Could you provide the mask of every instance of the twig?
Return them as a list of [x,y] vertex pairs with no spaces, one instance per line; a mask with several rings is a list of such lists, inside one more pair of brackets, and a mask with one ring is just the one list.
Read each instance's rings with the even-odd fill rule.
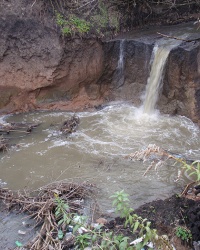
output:
[[31,6],[31,8],[34,6],[37,0],[35,0]]
[[197,182],[194,181],[188,184],[187,185],[181,194],[181,198],[182,197],[187,194],[187,193],[191,186],[195,184]]
[[198,40],[200,40],[200,38],[192,39],[191,40],[179,38],[180,37],[171,36],[157,32],[157,34],[162,35],[160,36],[166,37],[171,39],[180,40],[186,42],[190,42]]

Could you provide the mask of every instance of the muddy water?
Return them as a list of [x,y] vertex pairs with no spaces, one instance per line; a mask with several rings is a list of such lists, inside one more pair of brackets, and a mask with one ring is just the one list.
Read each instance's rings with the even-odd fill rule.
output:
[[162,87],[162,85],[163,73],[168,56],[171,50],[179,45],[182,42],[179,40],[169,40],[161,39],[154,47],[151,60],[152,61],[151,70],[146,87],[146,91],[144,103],[143,105],[144,109],[144,113],[146,113],[150,114],[154,113],[155,106],[159,95],[159,92]]
[[[3,119],[7,121],[42,123],[30,135],[26,136],[19,134],[21,137],[13,141],[21,146],[20,147],[7,153],[2,153],[0,163],[0,177],[1,181],[7,183],[6,186],[13,189],[20,189],[26,187],[34,189],[52,181],[66,179],[70,181],[88,181],[96,184],[99,188],[99,193],[98,197],[101,205],[104,209],[110,208],[111,203],[108,197],[116,191],[123,189],[130,194],[134,207],[157,198],[164,198],[171,194],[179,190],[179,185],[173,181],[177,178],[177,167],[167,166],[160,168],[158,172],[153,170],[145,177],[141,177],[148,165],[141,162],[134,162],[125,158],[125,156],[137,150],[145,148],[149,144],[155,144],[176,153],[182,154],[191,159],[200,159],[200,130],[190,120],[184,117],[173,117],[156,114],[150,116],[146,114],[141,114],[140,110],[130,105],[121,104],[110,105],[99,111],[76,113],[80,118],[80,124],[77,131],[67,138],[60,133],[59,129],[63,121],[70,117],[73,113],[59,112],[38,112],[11,116]],[[11,137],[18,136],[10,134]]]

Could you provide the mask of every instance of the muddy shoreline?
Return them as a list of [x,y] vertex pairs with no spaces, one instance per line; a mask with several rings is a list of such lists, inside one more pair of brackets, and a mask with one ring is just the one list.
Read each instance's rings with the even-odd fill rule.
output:
[[[200,240],[199,215],[200,205],[200,201],[196,201],[189,199],[181,197],[177,194],[163,200],[157,200],[144,204],[133,211],[138,215],[146,219],[151,222],[151,228],[157,229],[159,235],[167,235],[170,240],[171,244],[175,247],[176,250],[189,250],[193,249],[197,250],[199,249],[197,245]],[[15,249],[15,242],[18,241],[23,242],[23,244],[27,244],[27,243],[36,236],[34,236],[38,228],[31,230],[35,223],[33,220],[27,219],[28,215],[19,212],[18,208],[13,208],[16,210],[7,211],[4,204],[0,203],[0,212],[1,220],[5,225],[5,229],[2,233],[2,239],[0,246],[1,247],[6,250],[11,249]],[[128,228],[124,228],[124,220],[118,217],[114,219],[105,214],[98,214],[106,218],[107,223],[104,226],[105,229],[112,231],[118,234],[121,233],[125,236],[131,237],[129,239],[134,239],[132,234]],[[190,229],[192,233],[193,241],[191,241],[187,242],[177,237],[176,231],[179,226]],[[196,244],[196,247],[193,246],[193,242]],[[24,236],[21,232],[25,231]]]

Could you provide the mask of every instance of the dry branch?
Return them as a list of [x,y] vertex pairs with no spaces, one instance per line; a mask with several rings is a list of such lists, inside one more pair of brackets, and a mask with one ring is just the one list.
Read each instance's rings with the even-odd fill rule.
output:
[[192,39],[191,40],[179,38],[180,37],[171,36],[157,32],[157,34],[162,35],[160,36],[166,37],[170,39],[180,40],[186,42],[192,42],[198,40],[200,40],[200,38]]
[[[14,146],[9,143],[9,139],[13,139],[12,138],[6,139],[4,137],[5,133],[7,135],[11,133],[18,133],[16,134],[22,133],[23,135],[30,134],[34,128],[35,128],[41,124],[27,123],[21,123],[11,122],[13,123],[1,124],[0,125],[0,136],[1,134],[0,141],[0,151],[8,151],[8,148],[12,146]],[[19,137],[21,137],[20,135]]]

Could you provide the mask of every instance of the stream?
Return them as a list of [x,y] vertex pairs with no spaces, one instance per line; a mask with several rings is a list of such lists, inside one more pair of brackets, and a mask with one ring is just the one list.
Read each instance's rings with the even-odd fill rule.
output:
[[86,181],[96,184],[99,189],[97,197],[103,210],[110,209],[111,205],[109,198],[114,192],[124,189],[130,196],[133,208],[158,198],[165,198],[174,193],[180,191],[180,187],[186,180],[184,176],[177,183],[178,166],[163,166],[156,171],[153,169],[143,178],[143,174],[149,165],[148,161],[145,163],[138,161],[130,161],[126,156],[138,150],[144,149],[150,144],[155,144],[171,152],[179,154],[189,159],[195,160],[199,159],[200,153],[200,130],[192,121],[185,117],[177,116],[161,115],[158,111],[151,115],[143,114],[140,108],[136,108],[128,103],[114,103],[105,107],[101,110],[93,112],[81,112],[76,114],[80,119],[80,124],[76,132],[66,137],[59,130],[63,122],[74,114],[67,112],[38,112],[21,114],[4,117],[4,121],[9,122],[23,122],[42,123],[28,135],[18,134],[10,134],[13,143],[15,143],[19,146],[10,150],[6,153],[1,153],[0,169],[1,185],[15,190],[24,188],[35,189],[48,183],[53,181],[66,179],[73,182],[81,182]]
[[[69,112],[34,112],[7,116],[0,118],[4,122],[34,123],[40,125],[29,134],[23,133],[11,133],[6,135],[16,145],[6,153],[0,153],[0,185],[14,190],[23,189],[35,189],[55,181],[65,180],[76,183],[87,182],[97,186],[96,198],[101,212],[111,214],[112,200],[108,198],[117,191],[123,190],[129,194],[132,208],[136,208],[143,204],[160,198],[164,199],[179,191],[187,181],[187,177],[183,175],[176,181],[180,171],[177,165],[170,164],[163,166],[156,170],[152,169],[145,177],[143,175],[150,164],[149,162],[131,161],[128,156],[136,151],[145,149],[150,144],[154,144],[180,157],[192,160],[199,160],[200,152],[200,130],[192,121],[185,117],[177,116],[161,115],[156,108],[156,104],[162,85],[163,73],[170,50],[179,45],[180,41],[161,39],[154,47],[151,59],[151,68],[142,105],[139,109],[125,102],[112,103],[97,111],[91,112],[80,112],[76,114],[80,119],[80,124],[76,132],[66,136],[60,130],[63,123],[75,114]],[[2,232],[1,245],[13,247],[13,243],[20,237],[19,233],[24,228],[19,217],[14,215],[8,216],[1,214],[0,232]],[[115,74],[119,87],[124,84],[124,38],[120,42],[119,59]],[[34,232],[30,230],[20,239],[25,243],[33,236]],[[12,234],[12,240],[8,235]]]

